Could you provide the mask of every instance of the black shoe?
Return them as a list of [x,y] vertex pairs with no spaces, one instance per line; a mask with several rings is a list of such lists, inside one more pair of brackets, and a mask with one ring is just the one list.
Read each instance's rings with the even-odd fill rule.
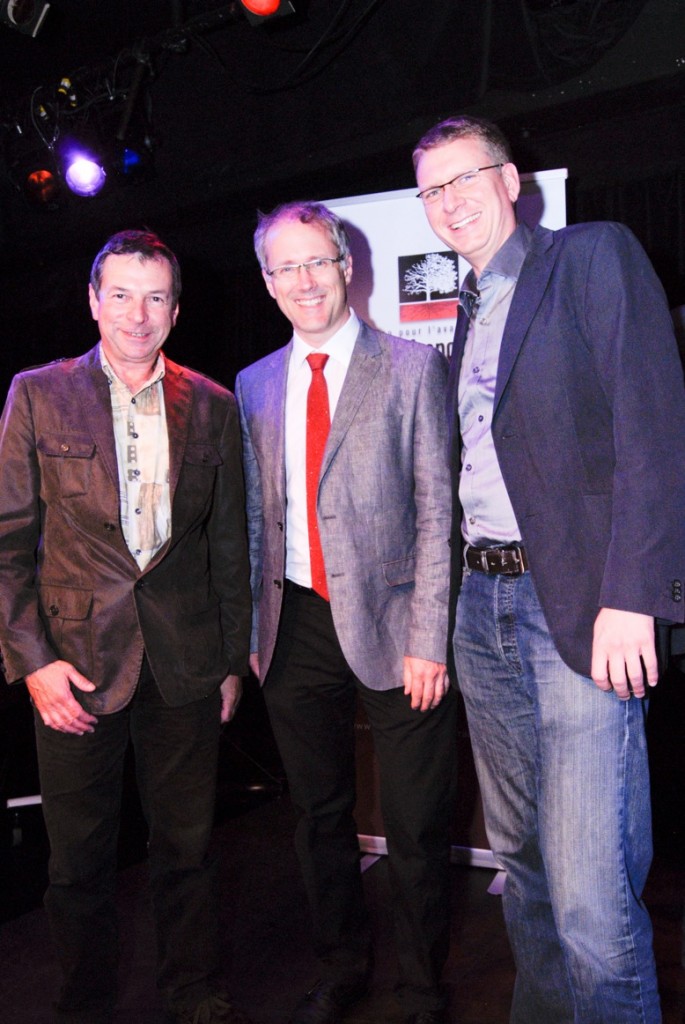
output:
[[364,978],[348,982],[330,983],[321,980],[304,996],[295,1009],[288,1024],[338,1024],[342,1019],[344,1011],[363,997],[368,990],[368,980]]
[[409,1015],[405,1020],[405,1024],[449,1024],[446,1014],[442,1011],[423,1011]]
[[253,1024],[252,1020],[239,1010],[232,1006],[223,994],[214,994],[204,998],[194,1007],[174,1012],[177,1024]]

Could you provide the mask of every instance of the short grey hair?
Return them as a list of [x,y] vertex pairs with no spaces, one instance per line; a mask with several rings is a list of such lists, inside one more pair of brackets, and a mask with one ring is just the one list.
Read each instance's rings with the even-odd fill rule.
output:
[[311,201],[300,201],[280,205],[271,212],[266,214],[258,211],[258,223],[254,236],[254,248],[262,271],[268,271],[266,256],[266,239],[269,231],[279,222],[284,220],[297,221],[303,224],[318,224],[327,231],[340,256],[347,262],[350,252],[350,243],[346,229],[341,219],[324,204]]

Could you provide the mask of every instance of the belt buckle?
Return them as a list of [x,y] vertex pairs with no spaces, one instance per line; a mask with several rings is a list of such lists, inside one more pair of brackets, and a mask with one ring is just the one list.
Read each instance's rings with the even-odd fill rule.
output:
[[521,545],[514,545],[510,550],[516,562],[516,567],[512,575],[522,575],[525,571],[523,554]]
[[491,571],[487,556],[488,554],[488,549],[481,549],[479,552],[480,558],[481,568],[484,573],[489,574]]

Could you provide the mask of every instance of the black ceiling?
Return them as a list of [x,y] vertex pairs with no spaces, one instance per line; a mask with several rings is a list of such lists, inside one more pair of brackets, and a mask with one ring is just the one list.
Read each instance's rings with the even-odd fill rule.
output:
[[[79,246],[125,224],[144,222],[161,229],[196,224],[291,197],[309,191],[322,197],[411,185],[410,149],[419,132],[438,117],[466,107],[497,117],[501,108],[522,140],[547,119],[546,138],[577,119],[578,101],[586,118],[620,86],[610,76],[569,104],[564,82],[576,83],[619,47],[649,5],[679,4],[681,0],[291,0],[296,13],[257,26],[248,22],[239,3],[222,4],[217,0],[117,0],[53,0],[43,28],[35,39],[0,26],[0,155],[0,258],[15,260]],[[154,176],[135,187],[110,179],[106,191],[93,200],[68,199],[56,211],[31,210],[9,175],[18,140],[40,143],[35,125],[39,108],[45,109],[43,137],[77,126],[111,142],[124,125],[130,137],[147,135],[154,147]],[[57,92],[62,76],[71,79],[73,101]],[[676,66],[663,80],[682,82]],[[654,72],[660,83],[664,74],[654,53]]]

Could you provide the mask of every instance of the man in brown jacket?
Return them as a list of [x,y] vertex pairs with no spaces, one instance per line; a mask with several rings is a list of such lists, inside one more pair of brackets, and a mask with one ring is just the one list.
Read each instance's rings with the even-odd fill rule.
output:
[[158,981],[174,1021],[247,1021],[218,991],[213,864],[207,850],[213,819],[219,724],[232,716],[239,698],[239,676],[247,672],[250,608],[239,431],[234,396],[212,381],[167,359],[160,351],[178,315],[180,274],[175,255],[150,232],[121,232],[106,243],[92,266],[89,303],[102,339],[88,354],[26,371],[14,378],[0,425],[0,648],[7,682],[25,681],[34,706],[43,808],[51,846],[50,877],[46,905],[62,971],[62,985],[55,1007],[57,1021],[110,1024],[116,998],[117,946],[114,887],[123,761],[129,741],[133,743],[139,791],[149,827],[150,871],[159,950]]

